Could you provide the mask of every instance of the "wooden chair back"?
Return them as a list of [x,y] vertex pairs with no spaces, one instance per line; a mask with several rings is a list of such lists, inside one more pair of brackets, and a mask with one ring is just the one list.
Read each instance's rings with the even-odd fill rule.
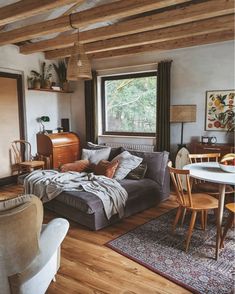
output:
[[[189,177],[190,171],[188,170],[184,170],[173,168],[171,165],[171,163],[169,163],[168,166],[170,174],[177,196],[177,200],[180,205],[184,207],[193,207],[193,203],[192,198],[190,180],[190,175]],[[183,187],[182,180],[183,176],[185,178],[186,186],[186,191]]]
[[24,161],[31,161],[32,159],[31,148],[31,144],[28,142],[24,140],[16,140],[11,143],[11,154],[13,158],[11,160],[13,164],[18,164]]
[[[189,159],[190,163],[191,164],[195,163],[210,162],[218,162],[219,159],[221,155],[219,154],[221,153],[209,153],[205,154],[188,154]],[[193,182],[194,183],[196,184],[201,183],[205,183],[205,181],[203,180],[194,179]]]
[[209,153],[205,154],[189,154],[188,157],[189,155],[189,160],[191,164],[193,163],[208,162],[213,161],[218,162],[219,159],[221,155],[219,154],[221,153]]

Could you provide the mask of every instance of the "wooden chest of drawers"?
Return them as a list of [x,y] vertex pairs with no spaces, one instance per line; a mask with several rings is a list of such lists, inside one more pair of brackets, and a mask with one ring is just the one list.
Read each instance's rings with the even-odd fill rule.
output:
[[221,157],[228,153],[233,153],[235,152],[234,147],[232,144],[205,144],[201,143],[197,142],[199,143],[191,143],[188,147],[190,153],[198,154],[213,153],[220,153],[221,155]]
[[74,133],[60,133],[56,134],[37,134],[37,151],[39,156],[47,157],[48,161],[48,165],[47,168],[59,168],[62,164],[67,163],[74,162],[80,158],[80,141],[78,136]]

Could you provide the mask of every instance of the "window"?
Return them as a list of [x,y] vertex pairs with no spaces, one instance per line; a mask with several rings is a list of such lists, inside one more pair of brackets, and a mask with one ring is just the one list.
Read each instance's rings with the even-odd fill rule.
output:
[[103,77],[101,80],[102,113],[102,118],[103,134],[135,135],[150,136],[155,134],[156,130],[156,94],[157,76],[155,72],[151,72],[149,73],[144,73],[107,77]]

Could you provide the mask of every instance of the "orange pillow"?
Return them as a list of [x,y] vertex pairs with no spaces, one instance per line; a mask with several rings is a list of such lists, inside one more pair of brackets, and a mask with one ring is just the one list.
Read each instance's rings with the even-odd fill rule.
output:
[[119,162],[117,161],[110,162],[105,160],[101,160],[94,168],[94,174],[97,175],[101,175],[105,176],[109,178],[113,178],[115,172],[118,166]]
[[89,160],[78,160],[80,161],[76,161],[72,163],[67,163],[61,166],[61,167],[60,171],[63,172],[72,171],[81,172],[85,171],[88,168],[90,164]]

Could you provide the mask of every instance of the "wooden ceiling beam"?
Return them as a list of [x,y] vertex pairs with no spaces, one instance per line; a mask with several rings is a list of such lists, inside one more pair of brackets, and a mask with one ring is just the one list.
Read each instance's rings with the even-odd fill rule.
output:
[[114,57],[118,57],[127,55],[131,55],[141,53],[152,51],[156,51],[160,52],[170,50],[190,47],[208,44],[222,42],[234,39],[234,29],[223,32],[218,32],[204,35],[200,36],[189,37],[176,40],[161,42],[162,43],[151,44],[122,49],[108,51],[88,54],[89,59],[97,59]]
[[[112,50],[137,46],[155,43],[183,38],[188,37],[206,34],[215,32],[226,31],[234,27],[234,15],[229,15],[227,16],[219,17],[211,19],[190,23],[162,29],[150,31],[142,33],[134,34],[129,36],[121,37],[90,43],[84,44],[84,48],[87,54],[93,53]],[[65,48],[45,52],[45,59],[54,59],[67,57],[71,55],[72,50],[73,46]]]
[[108,39],[121,36],[128,35],[151,30],[158,29],[171,26],[215,17],[234,13],[234,0],[211,0],[207,2],[197,3],[184,7],[172,10],[154,14],[154,15],[139,18],[123,22],[109,26],[83,32],[80,35],[80,41],[86,43],[94,42],[95,41]]
[[67,16],[62,16],[55,19],[38,23],[13,30],[11,31],[0,33],[0,45],[20,42],[35,38],[41,36],[49,34],[63,32],[71,29],[70,21],[73,26],[80,28],[97,22],[101,22],[125,17],[137,14],[143,12],[149,11],[166,7],[177,4],[182,3],[190,2],[190,0],[127,0],[121,0],[116,2],[115,2],[98,6],[90,9],[75,13],[71,14],[71,17]]
[[25,1],[20,1],[0,8],[0,26],[13,22],[42,13],[68,4],[74,3],[77,1],[75,0],[23,0]]
[[[187,7],[177,9],[170,11],[158,13],[147,17],[143,17],[113,25],[87,31],[80,33],[80,39],[82,43],[88,43],[122,36],[131,34],[163,28],[195,21],[233,13],[233,0],[210,0],[209,2],[194,4]],[[57,49],[66,47],[73,44],[76,39],[76,34],[71,34],[73,35],[63,37],[62,36],[47,40],[21,46],[19,51],[24,54],[28,54],[36,52]]]

